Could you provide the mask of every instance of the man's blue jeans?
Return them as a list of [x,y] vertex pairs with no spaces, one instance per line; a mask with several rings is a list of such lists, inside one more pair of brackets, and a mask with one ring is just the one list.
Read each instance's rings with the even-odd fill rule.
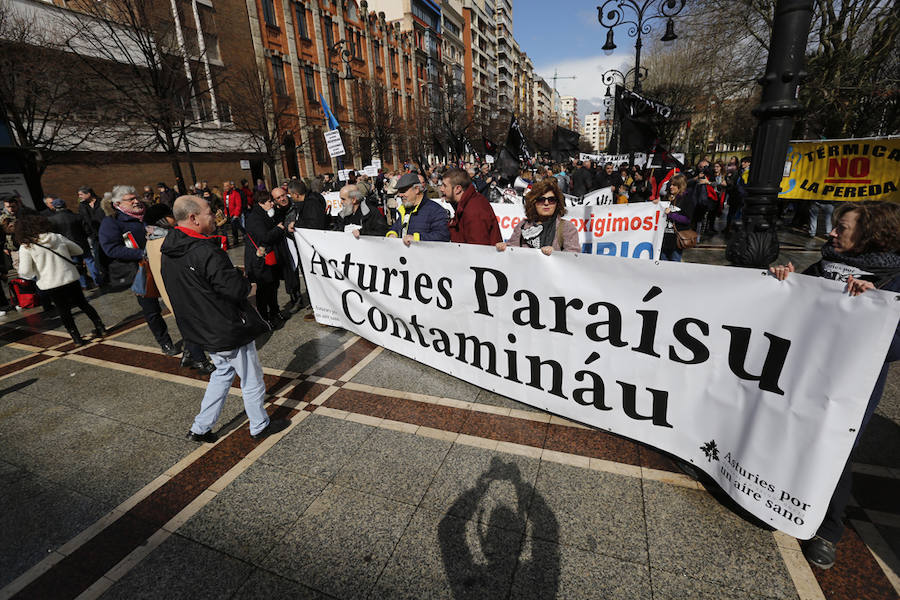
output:
[[265,394],[265,386],[262,369],[255,345],[255,340],[238,348],[221,352],[210,352],[209,356],[216,369],[211,375],[199,412],[190,430],[197,434],[203,434],[211,430],[221,413],[235,375],[239,375],[245,411],[249,419],[251,436],[261,432],[269,423],[269,418],[264,408]]
[[101,270],[99,254],[99,243],[90,242],[90,252],[85,252],[83,256],[88,272],[96,285],[98,286],[102,285],[105,281]]

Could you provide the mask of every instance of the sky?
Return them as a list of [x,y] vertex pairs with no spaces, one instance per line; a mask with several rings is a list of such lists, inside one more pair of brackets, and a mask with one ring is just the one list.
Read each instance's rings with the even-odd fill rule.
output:
[[[601,1],[569,0],[513,0],[514,38],[533,61],[536,75],[540,75],[552,87],[552,77],[556,68],[559,76],[556,87],[560,94],[574,96],[578,99],[578,111],[582,124],[584,115],[596,110],[603,110],[601,102],[606,90],[602,82],[602,74],[613,67],[624,72],[634,64],[634,39],[626,36],[624,27],[616,28],[615,35],[616,50],[608,56],[600,49],[605,42],[606,30],[599,24],[597,6]],[[561,77],[575,75],[576,79],[561,79]]]

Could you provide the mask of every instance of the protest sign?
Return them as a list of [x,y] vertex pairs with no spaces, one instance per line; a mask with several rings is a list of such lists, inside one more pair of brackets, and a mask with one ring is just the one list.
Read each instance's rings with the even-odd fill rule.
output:
[[351,169],[342,169],[338,171],[338,180],[341,181],[347,181],[349,178],[349,173],[353,170]]
[[[618,167],[621,163],[629,163],[631,156],[628,154],[596,154],[580,153],[579,158],[580,161],[591,160],[598,163],[604,164],[608,162]],[[646,161],[647,155],[643,153],[634,153],[634,164],[642,166]]]
[[838,282],[796,274],[781,283],[764,271],[695,264],[627,260],[561,252],[546,256],[534,249],[512,248],[501,254],[491,247],[445,243],[415,243],[408,247],[393,239],[353,238],[347,233],[298,230],[296,236],[316,321],[346,329],[379,345],[478,386],[557,415],[642,442],[679,456],[709,474],[736,502],[763,521],[791,535],[805,539],[816,533],[851,448],[900,315],[894,294],[875,290],[851,298]]
[[[573,223],[578,231],[583,253],[593,253],[611,256],[619,256],[655,260],[658,256],[665,228],[665,218],[664,211],[668,203],[657,204],[645,202],[632,204],[601,206],[568,206],[565,218]],[[523,205],[509,204],[491,204],[499,224],[502,239],[508,240],[517,224],[525,219]]]
[[846,201],[879,200],[900,202],[900,138],[865,138],[860,139],[825,140],[812,142],[800,141],[790,142],[779,198],[824,201]]
[[342,207],[342,203],[339,192],[326,192],[322,194],[326,202],[326,212],[332,216],[338,216]]
[[376,177],[378,174],[378,168],[373,165],[370,165],[365,167],[363,171],[367,176],[372,177]]
[[20,197],[24,205],[32,209],[36,208],[34,200],[33,200],[26,180],[23,174],[19,173],[0,173],[0,194]]
[[374,157],[371,161],[371,166],[375,168],[377,170],[382,168],[382,163],[381,159],[374,159]]
[[334,129],[325,132],[324,135],[329,156],[332,158],[345,155],[345,151],[340,134],[339,129]]

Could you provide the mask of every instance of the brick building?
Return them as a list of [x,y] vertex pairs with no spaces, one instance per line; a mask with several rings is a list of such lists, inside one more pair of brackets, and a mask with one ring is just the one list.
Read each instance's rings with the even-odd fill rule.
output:
[[[163,147],[154,142],[154,133],[121,109],[126,102],[136,102],[134,98],[110,96],[98,99],[95,106],[84,107],[79,114],[72,115],[73,127],[90,122],[103,122],[104,127],[69,151],[55,152],[40,181],[45,193],[55,193],[74,203],[75,189],[82,185],[89,185],[99,192],[123,182],[139,187],[163,181],[174,185],[173,158],[178,160],[185,181],[208,180],[212,186],[227,180],[262,176],[262,160],[258,153],[249,150],[247,137],[235,129],[231,122],[229,97],[221,82],[252,64],[252,56],[247,53],[250,30],[246,3],[237,1],[175,0],[164,2],[137,0],[137,5],[151,12],[153,43],[163,50],[166,57],[177,56],[176,63],[183,66],[179,75],[187,91],[182,98],[185,114],[176,155],[166,154]],[[106,13],[98,13],[99,3],[87,4],[71,1],[10,0],[5,8],[51,36],[59,37],[60,32],[88,24],[87,31],[102,19],[115,22],[120,31],[125,31],[130,21],[115,12],[123,7],[116,2],[105,3]],[[130,77],[141,59],[129,55],[126,47],[118,57],[107,48],[97,49],[97,37],[73,35],[74,43],[57,51],[91,55],[98,63],[110,63],[107,68],[122,78]],[[140,47],[135,47],[132,54],[140,54]],[[128,136],[117,135],[124,130]]]
[[[329,157],[324,144],[324,132],[327,126],[321,98],[326,102],[340,124],[346,153],[341,162],[344,167],[361,169],[379,154],[385,168],[392,168],[408,157],[418,155],[414,146],[422,137],[421,121],[433,101],[429,90],[441,86],[441,10],[429,0],[403,0],[373,3],[349,1],[343,3],[324,0],[289,1],[285,0],[257,0],[248,4],[251,35],[255,55],[266,64],[273,91],[291,108],[281,112],[284,151],[280,161],[284,175],[308,176],[338,170],[338,160]],[[379,144],[379,138],[386,130],[386,143]]]

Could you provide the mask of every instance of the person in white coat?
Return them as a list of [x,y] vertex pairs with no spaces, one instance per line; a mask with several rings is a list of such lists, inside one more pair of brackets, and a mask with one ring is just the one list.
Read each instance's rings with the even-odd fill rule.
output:
[[51,232],[51,222],[43,216],[24,216],[16,221],[14,232],[16,242],[20,244],[18,269],[20,277],[35,280],[37,287],[48,293],[59,311],[60,318],[76,345],[84,345],[83,340],[72,316],[72,308],[77,305],[93,323],[95,337],[105,336],[105,327],[98,313],[88,302],[83,293],[79,280],[79,273],[71,257],[81,255],[85,252],[80,246],[59,234]]

